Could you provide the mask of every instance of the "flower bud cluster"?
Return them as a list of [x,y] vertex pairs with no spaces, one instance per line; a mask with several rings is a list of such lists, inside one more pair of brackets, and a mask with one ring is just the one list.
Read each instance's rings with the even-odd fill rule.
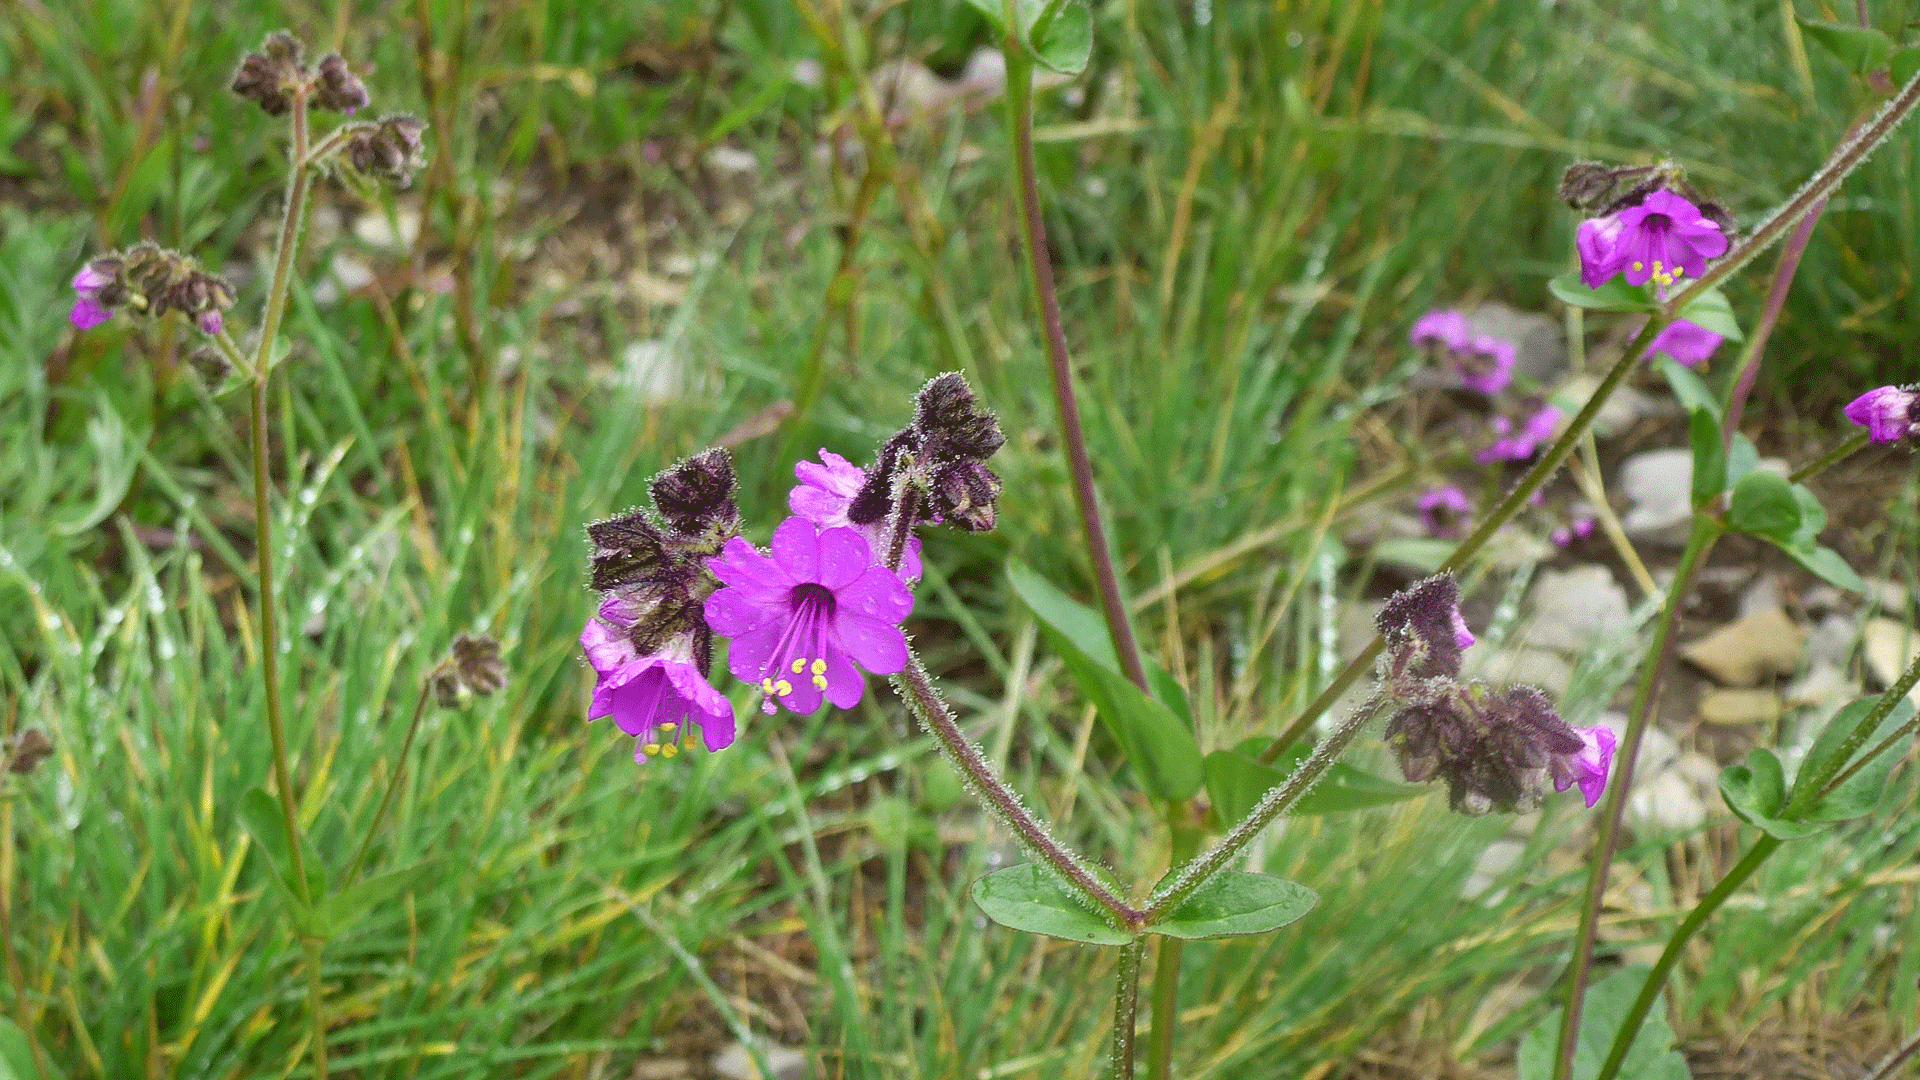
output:
[[69,319],[79,329],[88,329],[108,320],[115,310],[123,309],[153,317],[180,310],[206,334],[217,335],[223,327],[223,312],[234,304],[234,290],[220,277],[204,272],[192,258],[144,241],[122,252],[112,253],[92,259],[73,279],[72,285],[78,295]]
[[393,114],[372,123],[350,125],[340,155],[354,171],[367,178],[386,181],[399,188],[408,187],[413,176],[424,164],[422,136],[427,126],[425,122],[409,114]]
[[429,675],[428,680],[437,702],[443,709],[464,706],[473,696],[489,696],[503,689],[507,680],[507,672],[499,642],[488,635],[471,635],[463,633],[455,637],[450,647],[449,654]]
[[1450,807],[1461,813],[1524,812],[1540,805],[1550,780],[1557,791],[1578,784],[1590,807],[1605,787],[1614,745],[1613,733],[1604,726],[1577,730],[1560,718],[1545,695],[1530,686],[1495,689],[1480,681],[1462,683],[1459,678],[1464,650],[1475,642],[1460,612],[1458,584],[1445,573],[1419,582],[1390,598],[1375,622],[1387,645],[1382,662],[1383,692],[1395,709],[1384,733],[1409,783],[1440,779],[1448,785]]
[[930,381],[917,395],[912,423],[892,436],[882,447],[877,461],[846,511],[854,526],[873,525],[895,517],[897,500],[911,493],[909,528],[918,523],[945,524],[977,533],[995,528],[1001,480],[984,462],[1006,442],[995,417],[979,407],[963,376],[948,372]]
[[268,35],[259,50],[245,53],[228,87],[233,93],[255,102],[272,117],[286,114],[296,95],[310,95],[311,103],[326,110],[350,114],[370,103],[370,97],[362,81],[353,74],[340,54],[330,53],[321,59],[316,70],[303,63],[304,43],[284,29]]

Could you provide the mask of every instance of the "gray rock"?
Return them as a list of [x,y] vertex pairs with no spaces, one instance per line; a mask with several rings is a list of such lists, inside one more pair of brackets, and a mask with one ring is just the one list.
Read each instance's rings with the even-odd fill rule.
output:
[[772,1072],[771,1078],[761,1074],[747,1049],[739,1043],[734,1043],[714,1057],[712,1067],[715,1072],[729,1080],[802,1080],[808,1074],[808,1060],[803,1052],[775,1045],[761,1044],[759,1048]]
[[1707,812],[1705,803],[1696,792],[1694,783],[1675,768],[1659,772],[1644,784],[1636,784],[1629,798],[1628,811],[1636,830],[1662,832],[1692,829],[1704,823]]
[[1717,688],[1708,692],[1698,704],[1698,717],[1704,723],[1723,726],[1737,726],[1772,722],[1779,719],[1784,709],[1779,695],[1768,689],[1737,689]]
[[[1868,621],[1863,630],[1863,649],[1868,668],[1882,687],[1889,686],[1897,680],[1907,667],[1920,657],[1920,632],[1890,618],[1880,617]],[[1920,706],[1920,685],[1916,685],[1907,696]]]
[[1780,609],[1782,605],[1780,585],[1775,575],[1763,573],[1757,576],[1741,596],[1739,602],[1739,616],[1744,617]]
[[1842,704],[1860,695],[1860,685],[1846,675],[1843,666],[1824,660],[1813,661],[1803,676],[1787,685],[1782,696],[1788,706],[1798,708],[1812,708],[1830,717]]
[[1465,313],[1469,331],[1511,341],[1516,347],[1515,371],[1531,378],[1540,385],[1551,385],[1561,380],[1568,370],[1568,358],[1559,320],[1540,313],[1523,311],[1492,302]]
[[1619,469],[1618,483],[1630,506],[1620,520],[1624,532],[1633,539],[1676,546],[1683,544],[1691,522],[1691,451],[1683,448],[1646,451],[1628,458]]
[[[1622,384],[1602,405],[1591,426],[1597,437],[1606,438],[1622,433],[1643,418],[1675,412],[1674,405]],[[1581,375],[1568,380],[1554,391],[1555,398],[1575,407],[1584,406],[1599,387],[1601,378],[1590,375]]]
[[1583,653],[1629,626],[1628,596],[1604,565],[1586,564],[1563,571],[1543,572],[1530,591],[1527,605],[1528,619],[1519,638],[1529,646],[1576,654]]
[[1511,870],[1519,861],[1525,850],[1525,844],[1519,840],[1503,839],[1492,842],[1482,853],[1477,861],[1474,869],[1462,886],[1461,894],[1464,899],[1475,899],[1488,892],[1496,880]]
[[1831,613],[1824,616],[1812,627],[1807,636],[1805,651],[1806,658],[1811,668],[1823,665],[1844,668],[1853,655],[1857,630],[1854,620],[1843,614]]
[[1771,608],[1728,623],[1681,650],[1682,658],[1705,671],[1725,686],[1753,686],[1770,676],[1791,674],[1800,664],[1806,633],[1779,608]]

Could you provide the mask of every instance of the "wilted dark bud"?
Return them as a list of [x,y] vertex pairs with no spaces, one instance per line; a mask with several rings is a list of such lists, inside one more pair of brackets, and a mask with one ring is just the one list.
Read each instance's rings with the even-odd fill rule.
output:
[[370,97],[363,83],[351,71],[343,58],[338,53],[330,53],[321,60],[316,70],[317,78],[313,100],[316,105],[327,110],[349,114],[370,104]]
[[929,508],[933,516],[944,523],[972,532],[992,531],[997,519],[997,497],[1002,487],[1001,481],[993,471],[983,464],[972,461],[960,461],[936,467],[929,489]]
[[233,371],[233,367],[226,357],[212,346],[203,345],[190,352],[186,360],[208,391],[215,391],[223,387]]
[[1696,202],[1702,216],[1720,226],[1722,233],[1730,238],[1738,235],[1737,225],[1731,213],[1719,203],[1708,200]]
[[376,123],[355,126],[346,139],[343,152],[351,167],[363,175],[384,180],[402,189],[410,184],[413,175],[423,164],[422,135],[426,127],[425,122],[411,115],[399,114],[383,118]]
[[428,674],[428,684],[438,706],[449,709],[462,707],[466,703],[468,692],[456,668],[451,661],[443,661]]
[[192,267],[169,290],[154,298],[153,314],[158,315],[168,310],[179,310],[191,318],[202,331],[210,335],[217,335],[223,327],[223,312],[235,303],[233,289],[221,278]]
[[628,589],[659,578],[672,570],[674,561],[667,549],[665,538],[643,511],[637,509],[588,525],[587,532],[591,547],[591,588],[602,592]]
[[1464,650],[1475,642],[1459,610],[1459,588],[1451,574],[1442,573],[1413,584],[1390,598],[1375,620],[1376,627],[1386,641],[1393,671],[1419,679],[1458,676]]
[[[1461,813],[1522,812],[1538,807],[1551,780],[1560,789],[1587,778],[1576,762],[1590,749],[1580,733],[1560,718],[1545,695],[1531,687],[1519,686],[1496,691],[1477,683],[1405,707],[1388,722],[1386,737],[1410,783],[1438,778],[1448,783],[1450,807]],[[1604,784],[1605,763],[1599,765],[1599,783]]]
[[1617,182],[1616,169],[1601,162],[1584,161],[1571,164],[1562,176],[1557,195],[1575,209],[1589,209],[1604,202],[1612,192]]
[[941,459],[957,458],[984,461],[1004,445],[1005,439],[994,415],[978,408],[974,395],[961,373],[949,372],[932,379],[916,396],[913,428],[920,433],[930,454]]
[[283,30],[268,35],[259,51],[245,53],[230,83],[230,90],[243,98],[255,101],[268,115],[277,116],[284,114],[290,106],[292,96],[312,75],[301,63],[304,47],[291,33]]
[[729,451],[723,449],[713,449],[681,462],[653,479],[649,487],[656,509],[676,540],[683,540],[702,550],[713,553],[739,531],[740,517],[736,502],[737,479]]
[[866,480],[848,505],[848,520],[855,525],[870,525],[887,519],[893,511],[895,478],[899,470],[909,465],[922,444],[922,438],[914,428],[908,428],[896,433],[882,447],[874,466],[866,471]]
[[41,762],[52,754],[53,748],[51,741],[45,733],[37,728],[25,728],[9,738],[4,745],[5,768],[7,772],[23,775],[31,774]]
[[507,672],[498,641],[487,635],[463,634],[456,636],[451,645],[451,656],[461,680],[474,693],[485,697],[497,692],[506,686]]

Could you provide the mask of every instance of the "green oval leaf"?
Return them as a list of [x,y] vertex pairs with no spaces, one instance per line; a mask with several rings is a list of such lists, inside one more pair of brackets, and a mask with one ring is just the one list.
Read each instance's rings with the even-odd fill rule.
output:
[[1835,550],[1824,547],[1813,547],[1809,549],[1782,545],[1783,550],[1800,566],[1831,584],[1858,594],[1866,594],[1867,584]]
[[[1217,817],[1226,826],[1245,818],[1272,787],[1279,786],[1310,750],[1301,745],[1292,746],[1270,767],[1256,759],[1267,740],[1256,738],[1246,740],[1233,750],[1215,751],[1205,757],[1206,786]],[[1394,803],[1427,794],[1428,788],[1384,779],[1338,761],[1323,774],[1319,781],[1288,810],[1289,816],[1311,816],[1347,812]]]
[[1693,456],[1691,486],[1692,503],[1696,509],[1702,508],[1719,496],[1725,488],[1727,463],[1720,422],[1705,408],[1695,408],[1690,412],[1689,427],[1689,438]]
[[1920,46],[1912,46],[1895,52],[1889,59],[1889,74],[1891,82],[1896,86],[1900,86],[1911,80],[1914,75],[1920,71]]
[[1734,315],[1730,303],[1719,289],[1711,288],[1686,306],[1677,316],[1734,341],[1744,340],[1744,336]]
[[[1827,796],[1815,803],[1806,815],[1806,821],[1827,822],[1850,820],[1874,812],[1883,797],[1888,776],[1900,757],[1900,744],[1896,744],[1880,754]],[[1856,701],[1841,709],[1822,731],[1810,750],[1796,777],[1796,785],[1810,781],[1839,751],[1850,736],[1878,702],[1876,697]],[[1911,700],[1903,698],[1884,717],[1863,745],[1863,752],[1879,744],[1914,715],[1915,707]]]
[[1093,944],[1124,945],[1134,940],[1132,935],[1107,923],[1092,911],[1048,870],[1036,864],[1021,864],[986,875],[974,882],[969,894],[981,911],[996,923],[1020,931]]
[[1697,374],[1666,355],[1661,353],[1654,364],[1669,384],[1676,397],[1686,410],[1706,410],[1717,424],[1723,415],[1720,403],[1716,395]]
[[1597,289],[1586,287],[1578,271],[1564,274],[1549,280],[1549,288],[1554,296],[1568,305],[1590,310],[1611,311],[1654,311],[1658,305],[1648,286],[1634,286],[1627,284],[1623,275],[1616,275]]
[[1147,927],[1146,932],[1190,940],[1226,936],[1265,933],[1301,918],[1317,903],[1317,893],[1300,883],[1267,875],[1230,871],[1211,879],[1161,921]]
[[1727,805],[1740,818],[1781,840],[1790,840],[1816,833],[1822,826],[1780,820],[1775,815],[1785,806],[1785,791],[1782,770],[1777,758],[1768,749],[1757,748],[1749,752],[1746,765],[1729,765],[1720,772],[1719,787]]
[[[1092,38],[1091,18],[1086,6],[1073,0],[1015,0],[1015,8],[1020,24],[1018,37],[1030,56],[1043,66],[1063,74],[1077,74],[1084,70],[1090,57]],[[983,14],[993,28],[996,42],[1007,35],[1006,6],[1003,0],[969,0],[972,6]]]
[[[1592,986],[1586,994],[1574,1053],[1573,1080],[1592,1080],[1597,1076],[1651,968],[1640,965],[1622,968]],[[1691,1075],[1684,1057],[1673,1047],[1677,1039],[1666,1018],[1663,995],[1659,995],[1633,1039],[1618,1075],[1623,1080],[1688,1080]],[[1521,1041],[1517,1063],[1519,1080],[1549,1080],[1554,1071],[1554,1055],[1565,1008],[1549,1012]]]
[[[256,786],[243,794],[238,807],[239,817],[254,839],[273,871],[273,877],[296,907],[300,906],[299,891],[294,884],[284,819],[277,801],[261,787]],[[301,839],[309,897],[317,898],[325,895],[324,870],[316,852],[303,836]]]
[[1734,488],[1729,509],[1729,524],[1738,531],[1769,538],[1782,543],[1790,541],[1799,528],[1802,520],[1800,504],[1786,479],[1768,471],[1755,470],[1742,477]]

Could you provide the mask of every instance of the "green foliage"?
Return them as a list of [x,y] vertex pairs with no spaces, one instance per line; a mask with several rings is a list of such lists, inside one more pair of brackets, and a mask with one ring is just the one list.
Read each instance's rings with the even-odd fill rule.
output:
[[[1312,747],[1296,743],[1286,749],[1271,767],[1256,760],[1267,744],[1267,739],[1248,739],[1234,749],[1211,752],[1205,757],[1206,785],[1216,816],[1223,828],[1249,815],[1268,790],[1281,784],[1310,752]],[[1427,793],[1428,787],[1387,781],[1344,762],[1335,762],[1287,812],[1292,816],[1336,814],[1391,804]]]
[[1894,52],[1894,41],[1884,33],[1874,28],[1825,20],[1803,18],[1796,15],[1795,20],[1808,37],[1820,44],[1850,72],[1860,74],[1884,67]]
[[1569,305],[1588,310],[1618,312],[1650,312],[1656,310],[1658,303],[1653,294],[1651,285],[1634,286],[1627,283],[1623,275],[1615,275],[1597,288],[1587,287],[1577,270],[1554,277],[1547,285],[1554,297]]
[[[1809,808],[1805,820],[1822,822],[1843,821],[1871,814],[1881,805],[1889,774],[1899,757],[1889,749],[1860,767],[1852,776]],[[1799,788],[1828,767],[1849,768],[1858,758],[1835,763],[1836,756],[1857,728],[1879,704],[1879,698],[1858,700],[1839,710],[1825,726],[1804,759],[1796,777],[1795,795],[1799,795]],[[1862,745],[1861,753],[1876,747],[1915,715],[1915,705],[1909,698],[1902,698],[1884,715]]]
[[1729,765],[1722,769],[1718,781],[1722,795],[1730,809],[1741,818],[1780,840],[1798,839],[1820,831],[1821,826],[1800,821],[1786,820],[1779,817],[1787,802],[1782,767],[1777,757],[1770,749],[1758,747],[1749,751],[1745,765]]
[[1089,909],[1086,903],[1047,868],[1031,862],[1000,870],[976,880],[970,894],[982,912],[1001,925],[1024,932],[1101,945],[1124,945],[1133,940],[1134,935],[1111,925]]
[[[1075,76],[1086,68],[1093,45],[1092,19],[1088,8],[1079,0],[1010,0],[1020,25],[1018,39],[1031,57],[1049,70]],[[984,16],[998,37],[1006,36],[1008,0],[968,0]]]
[[[1593,1080],[1600,1070],[1650,969],[1637,964],[1618,969],[1587,989],[1571,1074],[1574,1080]],[[1663,997],[1658,997],[1635,1037],[1617,1075],[1634,1080],[1688,1080],[1691,1074],[1685,1058],[1674,1048],[1675,1036],[1667,1021]],[[1548,1080],[1554,1073],[1554,1053],[1565,1008],[1548,1013],[1526,1036],[1519,1049],[1518,1070],[1521,1080]]]
[[1302,884],[1267,875],[1227,870],[1207,882],[1162,919],[1147,926],[1148,933],[1190,940],[1266,933],[1286,925],[1306,915],[1318,901],[1316,893]]

